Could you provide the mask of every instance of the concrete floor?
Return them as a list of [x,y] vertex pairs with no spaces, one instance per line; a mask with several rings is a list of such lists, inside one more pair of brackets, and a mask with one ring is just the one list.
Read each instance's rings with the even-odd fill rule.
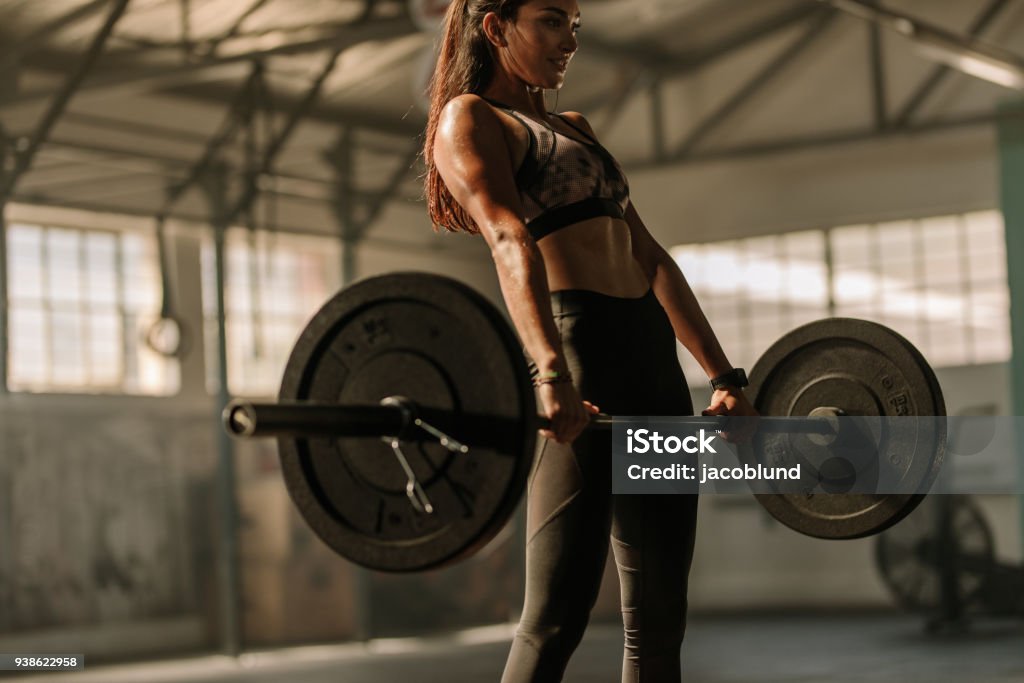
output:
[[[1024,679],[1024,621],[974,621],[965,634],[940,636],[926,635],[920,618],[898,615],[858,615],[816,616],[692,617],[684,649],[684,680],[694,683],[919,683],[1021,683]],[[303,647],[247,654],[238,659],[215,656],[116,666],[90,667],[80,673],[18,676],[16,681],[45,681],[49,683],[293,683],[480,683],[499,680],[513,627],[501,625],[433,638],[380,640],[369,643]],[[621,651],[621,630],[615,625],[593,625],[565,674],[565,683],[618,682]]]

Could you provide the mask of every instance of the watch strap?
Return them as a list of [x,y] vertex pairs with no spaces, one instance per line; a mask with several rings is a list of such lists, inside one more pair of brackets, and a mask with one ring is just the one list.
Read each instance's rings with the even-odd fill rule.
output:
[[746,376],[745,370],[741,368],[734,368],[729,371],[718,376],[710,380],[710,384],[714,390],[724,389],[729,387],[740,388],[748,386],[749,382]]

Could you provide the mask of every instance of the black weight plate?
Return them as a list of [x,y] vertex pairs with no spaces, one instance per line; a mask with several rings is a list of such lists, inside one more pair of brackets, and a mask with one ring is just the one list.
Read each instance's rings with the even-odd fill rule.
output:
[[[384,571],[418,571],[456,561],[481,547],[502,528],[523,494],[536,442],[536,405],[526,365],[517,337],[496,308],[471,288],[445,277],[420,273],[400,273],[363,280],[343,290],[322,307],[303,330],[288,361],[280,393],[281,402],[304,400],[343,404],[375,404],[389,395],[409,397],[422,408],[422,416],[445,410],[435,425],[470,445],[470,453],[452,453],[433,440],[402,441],[402,450],[434,509],[432,514],[416,511],[406,495],[407,478],[391,447],[380,438],[279,438],[281,466],[290,495],[312,530],[337,553],[363,566]],[[487,438],[481,438],[479,424],[489,425]]]
[[[783,336],[762,355],[751,372],[750,392],[755,407],[765,416],[806,416],[817,407],[838,407],[851,416],[944,416],[945,408],[940,386],[931,368],[914,346],[891,329],[870,321],[832,317],[805,325]],[[774,518],[801,533],[818,538],[839,539],[859,538],[877,533],[900,521],[920,503],[941,466],[945,448],[945,430],[921,428],[912,421],[901,421],[896,431],[879,440],[880,454],[898,467],[903,477],[900,490],[916,492],[883,495],[849,494],[762,494],[756,497]],[[788,435],[758,434],[757,452],[770,454],[774,465],[786,465],[788,459],[798,459]]]

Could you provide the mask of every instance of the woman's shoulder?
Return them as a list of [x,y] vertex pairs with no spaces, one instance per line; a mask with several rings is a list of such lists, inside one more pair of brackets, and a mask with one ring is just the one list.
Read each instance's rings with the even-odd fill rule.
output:
[[596,140],[597,136],[591,125],[581,113],[574,111],[567,111],[556,114],[562,117]]
[[487,102],[476,94],[462,94],[452,99],[443,107],[438,119],[437,138],[440,142],[452,143],[461,139],[473,139],[499,136],[503,128],[499,116]]
[[441,116],[450,120],[469,119],[475,122],[484,120],[499,121],[497,114],[492,106],[482,97],[473,93],[465,93],[452,98],[442,109]]

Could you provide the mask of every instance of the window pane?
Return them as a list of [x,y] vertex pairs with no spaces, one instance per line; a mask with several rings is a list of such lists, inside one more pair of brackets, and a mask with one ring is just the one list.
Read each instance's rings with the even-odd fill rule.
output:
[[979,328],[988,332],[977,335],[974,340],[975,348],[975,362],[982,363],[1006,362],[1010,358],[1011,348],[1008,320],[1004,317],[999,319],[989,321],[986,326]]
[[916,248],[915,243],[915,224],[909,220],[901,222],[893,222],[884,224],[877,232],[878,250],[882,262],[892,259],[902,261],[909,260]]
[[113,308],[117,301],[117,240],[114,234],[95,233],[87,235],[85,248],[86,252],[87,272],[86,278],[89,301],[93,306],[105,308]]
[[[11,355],[10,383],[13,390],[77,392],[110,391],[164,395],[176,391],[180,380],[177,360],[165,358],[143,348],[142,337],[147,328],[139,328],[139,319],[155,320],[159,310],[159,273],[152,235],[33,225],[17,225],[8,230],[8,249],[11,260],[12,312],[10,323]],[[18,301],[36,303],[21,306]]]
[[830,231],[830,236],[833,266],[837,268],[846,266],[864,268],[871,262],[871,228],[867,226],[852,226],[843,228],[835,228]]
[[49,299],[56,303],[77,303],[81,298],[82,289],[80,261],[79,240],[77,233],[66,229],[53,229],[47,231],[45,248],[46,252],[47,292]]
[[[957,216],[943,216],[934,218],[924,219],[919,222],[919,227],[923,251],[928,256],[943,256],[960,252],[961,226],[961,219]],[[887,224],[885,230],[890,229]]]
[[[828,296],[831,288],[835,315],[876,320],[908,338],[934,366],[961,365],[977,362],[1004,362],[1009,358],[1008,301],[1004,231],[1001,214],[995,210],[871,225],[859,225],[726,242],[673,248],[672,254],[685,269],[704,310],[733,362],[749,363],[773,341],[788,330],[829,315]],[[831,249],[832,271],[825,262],[825,240]],[[723,271],[735,274],[733,278],[715,277]],[[722,284],[728,278],[743,285]]]
[[9,380],[13,386],[40,386],[45,384],[49,374],[49,338],[46,332],[46,318],[41,308],[31,307],[12,306],[10,314],[10,355]]
[[152,237],[145,239],[138,235],[126,235],[122,238],[124,293],[124,304],[127,309],[139,313],[159,310],[161,301],[161,288],[156,254]]
[[788,263],[784,272],[785,291],[783,299],[788,302],[804,306],[815,306],[823,310],[828,304],[828,281],[826,268],[823,261],[813,262],[803,259]]
[[814,261],[822,261],[824,254],[824,234],[820,231],[804,231],[791,233],[781,236],[780,240],[783,253],[789,258],[804,259]]
[[843,307],[854,306],[860,307],[871,306],[878,297],[879,291],[879,281],[877,275],[865,269],[836,269],[833,279],[833,293],[836,304]]
[[50,345],[53,351],[52,364],[52,377],[57,385],[78,386],[85,383],[84,351],[82,334],[83,330],[83,316],[77,311],[57,311],[51,313]]
[[[239,229],[229,231],[225,241],[226,280],[225,295],[229,388],[232,393],[246,395],[272,395],[278,390],[285,363],[299,333],[306,322],[337,290],[339,284],[340,248],[334,238],[309,237],[263,232],[252,233]],[[207,358],[216,359],[215,267],[212,240],[208,240],[203,247],[203,280],[208,349]],[[212,392],[216,387],[216,363],[209,363],[208,387]]]
[[[723,242],[718,244],[705,246],[703,257],[703,268],[700,279],[696,281],[700,291],[719,294],[738,292],[747,276],[745,272],[745,261],[738,251],[736,243],[732,242]],[[723,277],[722,273],[729,273],[730,277]]]
[[702,249],[698,246],[691,246],[687,247],[676,247],[670,250],[673,257],[692,287],[696,290],[697,284],[703,281],[703,266]]
[[42,266],[43,242],[42,232],[37,226],[13,225],[7,231],[8,245],[8,269],[9,295],[12,300],[37,301],[43,298]]
[[92,380],[96,383],[117,386],[121,384],[123,375],[122,365],[123,353],[123,343],[121,337],[121,323],[118,316],[113,313],[99,313],[90,317],[89,328],[89,357],[90,363],[89,367]]

